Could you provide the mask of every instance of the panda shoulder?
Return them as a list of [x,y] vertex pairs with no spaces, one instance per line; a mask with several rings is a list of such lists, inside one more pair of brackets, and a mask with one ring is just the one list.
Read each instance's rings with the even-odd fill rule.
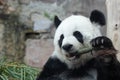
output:
[[56,57],[51,56],[46,63],[44,67],[45,68],[58,69],[63,68],[67,68],[67,65],[61,61],[61,60]]
[[42,71],[39,76],[39,78],[52,77],[54,75],[60,74],[62,72],[66,69],[67,69],[67,68],[66,64],[62,62],[56,57],[50,57],[44,66]]

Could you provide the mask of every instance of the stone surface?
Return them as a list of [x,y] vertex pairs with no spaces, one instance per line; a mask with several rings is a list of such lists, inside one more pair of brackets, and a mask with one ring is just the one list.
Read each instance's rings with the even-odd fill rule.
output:
[[[15,61],[20,61],[24,60],[22,59],[24,55],[24,47],[25,49],[24,40],[24,34],[25,36],[24,31],[24,27],[20,22],[19,24],[18,15],[10,14],[12,15],[7,15],[7,19],[3,20],[2,24],[4,25],[3,35],[2,42],[3,44],[4,42],[4,46],[3,49],[1,53],[4,53],[6,56],[8,60]],[[0,27],[1,30],[3,28],[1,27]],[[6,16],[5,14],[4,16]]]
[[5,28],[4,24],[0,24],[0,51],[1,53],[4,47],[3,38],[4,34],[3,36],[4,32],[4,26]]
[[12,7],[16,9],[20,6],[19,5],[18,0],[7,0],[7,4]]
[[28,39],[26,43],[26,50],[25,59],[24,57],[26,64],[27,64],[31,66],[38,67],[43,67],[43,66],[51,54],[52,54],[53,50],[53,40],[51,39],[45,39],[47,40],[43,39],[38,40],[40,39]]
[[[40,1],[32,1],[27,5],[21,5],[20,20],[21,22],[25,23],[29,20],[33,20],[31,19],[35,13],[36,15],[37,13],[36,18],[39,14],[39,16],[44,16],[44,17],[49,19],[52,20],[53,20],[53,19],[56,14],[61,16],[65,16],[65,12],[63,8],[62,7],[57,5],[57,3],[51,3],[53,4],[45,3],[44,3]],[[29,26],[34,26],[32,25],[26,24]],[[34,20],[33,21],[34,23]]]
[[49,19],[45,17],[38,14],[33,14],[31,17],[32,21],[34,21],[33,30],[36,32],[47,32],[50,28],[52,24],[52,21]]
[[39,0],[46,3],[53,3],[57,1],[58,0]]
[[22,4],[26,4],[26,5],[30,3],[30,0],[19,0],[19,3]]

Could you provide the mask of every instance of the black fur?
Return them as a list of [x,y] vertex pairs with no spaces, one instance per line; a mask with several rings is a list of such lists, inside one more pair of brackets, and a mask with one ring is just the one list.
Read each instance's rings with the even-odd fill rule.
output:
[[73,36],[75,36],[78,41],[83,44],[84,40],[83,42],[83,36],[79,31],[75,31],[73,34]]
[[120,80],[120,64],[117,59],[115,55],[110,55],[106,57],[110,59],[112,59],[108,62],[104,62],[104,61],[99,59],[99,57],[96,61],[98,62],[96,62],[96,66],[98,74],[97,80]]
[[[37,79],[38,80],[78,80],[83,77],[87,77],[85,76],[92,78],[93,76],[92,77],[89,73],[88,75],[88,71],[93,70],[91,69],[96,69],[97,71],[97,80],[120,80],[120,64],[114,56],[109,56],[110,59],[111,57],[111,61],[107,63],[104,62],[98,58],[95,58],[89,61],[84,65],[78,68],[74,69],[69,69],[62,63],[63,66],[61,66],[61,61],[59,65],[55,63],[54,63],[55,65],[51,67],[55,67],[53,68],[55,69],[51,68],[50,70],[50,65],[48,63],[47,66],[49,66],[49,70],[48,68],[46,72],[45,67],[43,70],[41,74]],[[57,60],[59,64],[59,61],[60,60],[55,59],[55,62],[57,62]],[[92,79],[95,80],[94,78]],[[59,66],[59,69],[58,67]]]
[[85,64],[77,68],[73,69],[69,69],[66,71],[66,75],[65,76],[66,80],[73,79],[73,80],[80,79],[83,77],[87,77],[85,76],[89,77],[87,76],[92,77],[94,77],[87,72],[94,69],[95,69],[95,64],[94,66],[95,60],[96,59],[92,59]]
[[80,67],[75,69],[68,69],[68,66],[67,68],[66,64],[63,63],[56,58],[55,59],[51,58],[50,58],[44,67],[43,71],[42,71],[36,80],[72,80],[70,79],[74,80],[78,79],[82,77],[89,76],[91,77],[92,76],[88,74],[88,71],[93,69],[94,65],[95,61],[94,63],[94,60],[91,60],[83,66]]
[[[36,80],[57,80],[57,77],[53,77],[56,76],[62,72],[67,69],[67,68],[66,64],[61,62],[59,59],[55,58],[49,58],[49,59],[45,65],[42,72],[40,74]],[[59,79],[58,78],[58,80],[59,80]]]
[[63,33],[60,37],[59,41],[58,39],[58,44],[60,48],[61,48],[64,37]]
[[114,47],[111,40],[108,38],[104,36],[101,36],[97,37],[91,41],[91,43],[95,50],[96,49],[105,49],[103,48],[107,49],[105,48],[109,49],[114,48]]
[[[104,36],[99,36],[101,37],[98,37],[94,39],[91,41],[92,45],[96,52],[97,51],[101,50],[110,51],[108,54],[108,51],[106,55],[106,52],[103,51],[102,54],[104,55],[96,57],[95,60],[95,68],[96,68],[98,73],[97,80],[120,80],[120,64],[116,57],[117,52],[114,47],[111,40],[108,38]],[[109,61],[104,61],[107,59]],[[97,52],[96,53],[97,55]],[[116,53],[113,53],[114,52]]]
[[105,17],[103,13],[97,10],[93,10],[95,11],[92,11],[90,18],[91,22],[93,22],[97,23],[102,26],[106,24],[106,22]]
[[56,15],[54,18],[54,23],[56,28],[60,25],[61,21]]

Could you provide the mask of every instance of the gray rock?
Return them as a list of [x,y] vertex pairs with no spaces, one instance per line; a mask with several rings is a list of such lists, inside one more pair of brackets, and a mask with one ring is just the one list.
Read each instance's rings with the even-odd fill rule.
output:
[[[53,19],[55,15],[62,16],[62,17],[65,16],[65,12],[66,13],[62,7],[63,6],[58,6],[57,3],[50,4],[48,3],[44,3],[40,1],[36,1],[35,3],[35,1],[31,1],[28,5],[21,5],[20,20],[22,23],[27,24],[25,23],[29,20],[31,20],[32,16],[35,14],[41,14],[39,15],[47,18],[51,20],[53,20]],[[34,26],[32,25],[26,24],[29,26]]]
[[0,51],[1,53],[4,47],[3,39],[4,33],[4,26],[5,28],[4,24],[0,24]]
[[36,32],[46,32],[50,29],[52,22],[52,21],[45,17],[41,15],[37,14],[33,14],[32,17],[32,21],[34,21],[34,22],[33,30]]
[[19,0],[19,3],[22,4],[29,4],[30,2],[30,0]]
[[53,50],[53,39],[39,39],[41,40],[37,39],[28,39],[26,43],[26,51],[24,61],[25,59],[25,63],[29,65],[34,67],[38,67],[42,68],[43,66],[46,62],[50,55],[52,54]]
[[46,3],[53,3],[57,1],[58,0],[39,0]]

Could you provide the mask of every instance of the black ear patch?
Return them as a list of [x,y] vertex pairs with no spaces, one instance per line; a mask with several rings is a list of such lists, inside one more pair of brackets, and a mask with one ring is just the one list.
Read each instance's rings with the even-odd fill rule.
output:
[[92,11],[90,18],[91,22],[93,22],[97,23],[102,26],[106,24],[106,22],[105,17],[103,13],[97,10],[93,10],[95,11]]
[[54,23],[56,28],[60,25],[61,21],[58,17],[59,16],[55,16],[54,19]]
[[84,43],[83,39],[83,35],[78,31],[76,31],[73,33],[73,37],[74,35],[75,37],[79,42],[83,44]]

